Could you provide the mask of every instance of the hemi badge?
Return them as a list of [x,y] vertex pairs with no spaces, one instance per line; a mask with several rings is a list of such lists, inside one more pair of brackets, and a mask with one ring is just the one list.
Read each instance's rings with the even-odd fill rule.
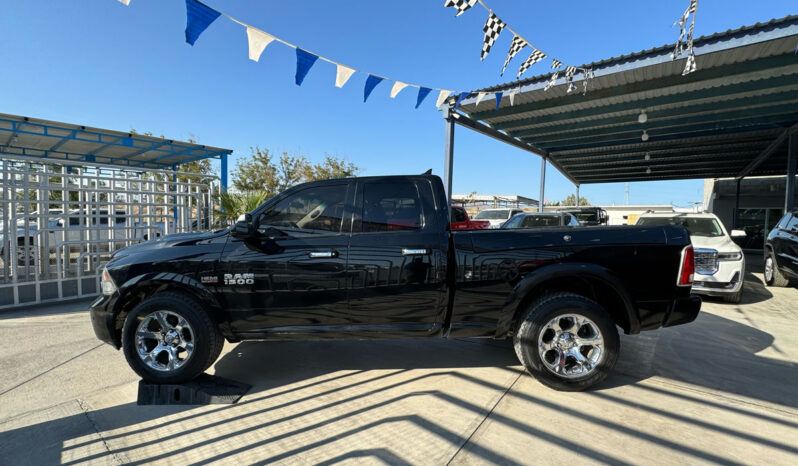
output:
[[206,284],[213,284],[218,283],[218,277],[216,276],[202,276],[201,279],[201,283]]

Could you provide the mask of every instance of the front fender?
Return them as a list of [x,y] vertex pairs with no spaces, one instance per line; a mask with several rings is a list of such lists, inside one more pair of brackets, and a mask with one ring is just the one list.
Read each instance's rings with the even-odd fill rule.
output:
[[639,319],[635,310],[634,302],[622,281],[607,268],[594,264],[574,262],[570,263],[560,263],[544,266],[528,274],[515,285],[505,304],[497,325],[497,336],[505,335],[510,331],[513,320],[520,307],[530,295],[545,291],[545,284],[552,281],[566,279],[585,279],[597,281],[612,289],[623,303],[623,310],[629,323],[628,333],[639,333],[640,329]]

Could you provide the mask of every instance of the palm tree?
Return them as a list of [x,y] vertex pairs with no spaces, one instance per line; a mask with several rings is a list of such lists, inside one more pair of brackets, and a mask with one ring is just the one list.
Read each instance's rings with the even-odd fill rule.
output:
[[267,193],[262,191],[240,193],[224,192],[219,195],[220,209],[216,211],[217,219],[225,225],[232,225],[242,215],[252,211],[262,204],[267,199]]

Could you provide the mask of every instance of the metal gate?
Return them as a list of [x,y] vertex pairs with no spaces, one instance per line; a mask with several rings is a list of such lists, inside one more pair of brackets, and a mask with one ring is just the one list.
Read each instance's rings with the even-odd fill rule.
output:
[[214,202],[219,190],[218,178],[163,170],[135,170],[93,165],[79,162],[66,164],[42,163],[22,159],[0,158],[0,309],[67,298],[96,295],[100,292],[98,270],[114,251],[138,242],[153,240],[170,233],[206,230],[214,225]]

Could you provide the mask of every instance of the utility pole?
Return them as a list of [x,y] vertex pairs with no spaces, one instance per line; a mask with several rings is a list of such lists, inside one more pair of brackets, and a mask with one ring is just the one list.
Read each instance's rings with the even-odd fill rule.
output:
[[625,205],[628,205],[629,203],[629,198],[630,186],[628,182],[627,182],[625,186]]

